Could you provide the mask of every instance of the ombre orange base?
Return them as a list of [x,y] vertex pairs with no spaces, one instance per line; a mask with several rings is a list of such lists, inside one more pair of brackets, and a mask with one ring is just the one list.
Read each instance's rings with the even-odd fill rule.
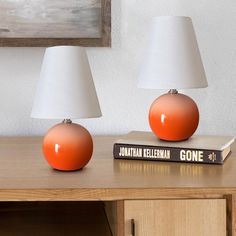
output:
[[56,125],[50,129],[44,138],[43,145],[43,151],[46,159],[49,164],[55,169],[65,171],[69,171],[78,170],[84,167],[88,163],[91,158],[93,150],[93,143],[92,138],[89,132],[85,128],[80,125],[72,123],[63,123]]
[[178,93],[174,94],[168,93],[161,96],[154,101],[150,108],[149,115],[149,123],[152,130],[157,137],[163,140],[170,141],[180,141],[185,140],[192,136],[196,130],[198,126],[199,120],[199,112],[196,103],[189,97],[183,94]]

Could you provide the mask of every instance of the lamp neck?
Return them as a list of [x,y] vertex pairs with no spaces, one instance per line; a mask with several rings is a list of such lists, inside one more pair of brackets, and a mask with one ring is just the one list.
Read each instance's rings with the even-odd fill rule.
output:
[[67,124],[71,124],[72,123],[71,119],[65,119],[61,122]]
[[178,94],[178,91],[175,89],[170,89],[168,92],[168,93],[173,94]]

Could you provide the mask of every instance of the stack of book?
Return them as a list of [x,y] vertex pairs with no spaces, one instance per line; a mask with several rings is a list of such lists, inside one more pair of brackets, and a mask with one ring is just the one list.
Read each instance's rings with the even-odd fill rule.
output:
[[230,136],[215,136],[199,135],[195,135],[185,141],[178,142],[174,142],[164,141],[157,138],[153,133],[149,132],[136,131],[132,131],[119,140],[114,144],[113,151],[114,158],[119,159],[152,160],[164,161],[185,162],[208,163],[219,164],[223,164],[224,162],[230,154],[231,150],[231,145],[234,141],[234,137]]

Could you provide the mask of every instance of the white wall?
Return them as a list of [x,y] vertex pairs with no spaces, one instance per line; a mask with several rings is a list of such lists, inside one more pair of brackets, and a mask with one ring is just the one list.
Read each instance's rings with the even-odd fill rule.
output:
[[[147,115],[149,106],[154,99],[165,91],[137,89],[136,84],[143,51],[146,44],[149,20],[154,16],[163,15],[187,15],[192,17],[198,39],[200,49],[209,84],[209,88],[182,91],[195,99],[200,109],[201,118],[198,133],[236,135],[236,54],[236,0],[121,0],[112,0],[112,28],[113,48],[90,48],[88,53],[103,114],[102,118],[76,121],[86,126],[93,134],[113,134],[124,133],[130,130],[149,130]],[[0,48],[0,135],[43,135],[47,129],[59,121],[39,120],[31,119],[30,114],[36,83],[44,50],[43,48]]]

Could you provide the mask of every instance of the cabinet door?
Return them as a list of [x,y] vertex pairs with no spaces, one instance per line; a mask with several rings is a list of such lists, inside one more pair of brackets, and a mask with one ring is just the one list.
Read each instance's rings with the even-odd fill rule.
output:
[[125,230],[125,236],[190,236],[188,235],[195,236],[226,236],[226,199],[203,199],[201,200],[128,200],[124,202]]

